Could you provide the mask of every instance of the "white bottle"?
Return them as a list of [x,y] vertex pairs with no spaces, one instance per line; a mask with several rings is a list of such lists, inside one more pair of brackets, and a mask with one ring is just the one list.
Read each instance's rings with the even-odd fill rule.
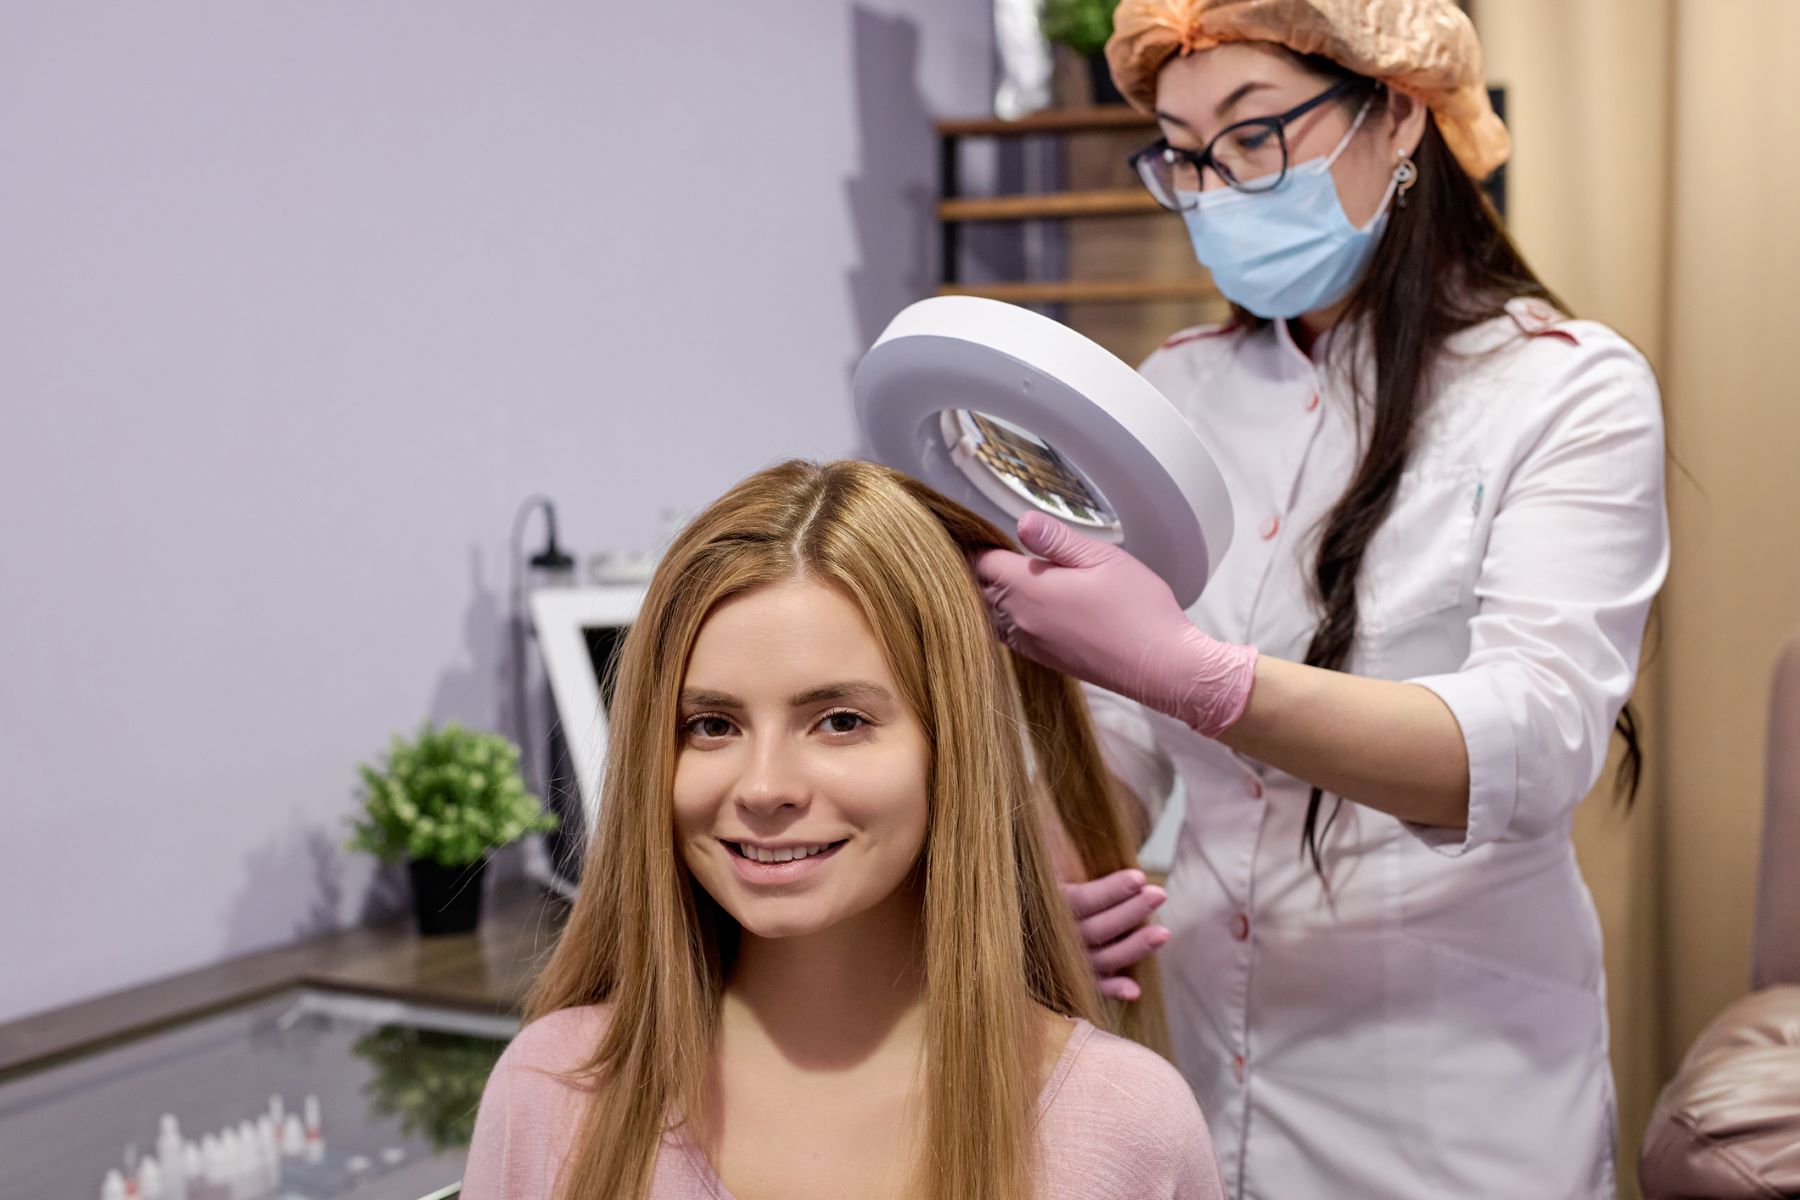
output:
[[281,1135],[281,1146],[283,1154],[290,1157],[297,1157],[304,1153],[306,1141],[303,1127],[299,1114],[288,1113],[283,1124]]
[[184,1144],[183,1155],[184,1176],[190,1191],[197,1191],[199,1185],[203,1184],[205,1179],[205,1161],[200,1144],[188,1139]]
[[278,1127],[282,1124],[285,1113],[284,1101],[280,1094],[271,1094],[269,1101],[269,1115]]
[[259,1144],[262,1152],[267,1186],[272,1193],[279,1193],[282,1186],[282,1157],[280,1143],[279,1125],[270,1116],[266,1116],[259,1124]]
[[164,1200],[164,1192],[161,1169],[156,1158],[147,1156],[140,1161],[137,1175],[138,1193],[141,1200]]
[[234,1169],[236,1161],[235,1132],[228,1127],[220,1132],[215,1143],[214,1167],[211,1173],[221,1196],[229,1196],[233,1200],[241,1200],[241,1193],[235,1183]]
[[316,1095],[309,1094],[304,1097],[303,1109],[305,1116],[306,1145],[305,1156],[307,1163],[317,1163],[323,1160],[324,1154],[320,1104]]
[[222,1159],[222,1149],[219,1137],[210,1132],[203,1135],[200,1146],[203,1163],[202,1177],[207,1185],[215,1187],[223,1182]]
[[236,1129],[239,1156],[236,1173],[244,1196],[253,1197],[262,1195],[264,1191],[261,1164],[260,1146],[255,1125],[247,1119],[240,1122]]
[[233,1196],[242,1200],[250,1200],[258,1194],[254,1140],[253,1133],[247,1136],[241,1123],[232,1133],[233,1154],[230,1173],[230,1184]]
[[101,1192],[101,1200],[127,1200],[127,1193],[123,1174],[116,1168],[109,1170],[104,1180]]
[[187,1176],[183,1142],[176,1117],[172,1114],[164,1114],[161,1118],[161,1129],[157,1142],[157,1158],[160,1169],[166,1200],[187,1200]]

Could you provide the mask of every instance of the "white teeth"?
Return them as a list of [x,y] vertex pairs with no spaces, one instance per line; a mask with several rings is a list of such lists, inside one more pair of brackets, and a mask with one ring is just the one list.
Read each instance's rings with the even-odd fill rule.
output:
[[744,856],[759,862],[772,864],[792,861],[821,853],[830,848],[829,845],[820,845],[774,849],[767,849],[740,843],[739,848]]

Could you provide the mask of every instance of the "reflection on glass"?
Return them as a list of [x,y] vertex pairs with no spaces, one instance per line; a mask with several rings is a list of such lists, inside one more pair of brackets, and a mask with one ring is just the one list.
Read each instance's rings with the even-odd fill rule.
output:
[[352,1045],[351,1054],[368,1063],[374,1072],[361,1089],[373,1117],[398,1117],[402,1134],[426,1139],[434,1151],[466,1150],[473,1138],[475,1118],[484,1087],[496,1061],[495,1042],[490,1038],[389,1023],[362,1035]]
[[1030,431],[996,417],[968,410],[959,410],[954,413],[961,441],[1008,489],[1042,510],[1077,525],[1117,531],[1119,520],[1101,493],[1071,462]]
[[[304,987],[150,1032],[0,1079],[0,1198],[98,1196],[108,1170],[136,1176],[147,1159],[160,1159],[160,1114],[173,1114],[185,1152],[266,1120],[285,1143],[275,1163],[264,1161],[262,1195],[288,1200],[415,1200],[460,1180],[482,1085],[519,1023],[515,1019]],[[195,1183],[188,1196],[226,1193]],[[275,1120],[276,1097],[286,1114]]]

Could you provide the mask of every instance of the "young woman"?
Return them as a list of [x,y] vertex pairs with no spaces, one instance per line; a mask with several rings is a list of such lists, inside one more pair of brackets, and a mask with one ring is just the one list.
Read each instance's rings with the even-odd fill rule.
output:
[[1040,835],[1044,794],[1052,795],[1080,871],[1126,866],[1131,851],[1075,684],[998,646],[965,557],[1005,543],[997,529],[886,468],[847,462],[820,467],[794,462],[753,476],[697,517],[664,556],[620,658],[601,821],[565,931],[527,1003],[528,1024],[503,1055],[485,1090],[463,1188],[467,1200],[614,1197],[792,1200],[821,1197],[1017,1200],[1220,1196],[1220,1181],[1201,1114],[1180,1075],[1152,1051],[1098,1029],[1095,989]]
[[[1122,0],[1107,54],[1123,93],[1158,119],[1162,136],[1134,159],[1145,186],[1186,223],[1195,251],[1237,313],[1230,323],[1178,333],[1141,368],[1208,439],[1234,493],[1240,527],[1202,599],[1185,612],[1143,564],[1046,520],[1021,521],[1021,540],[1051,565],[995,550],[978,567],[1010,644],[1116,693],[1094,711],[1113,766],[1153,808],[1179,779],[1187,810],[1161,921],[1095,950],[1103,971],[1141,957],[1160,936],[1172,1041],[1217,1137],[1230,1195],[1245,1200],[1612,1198],[1614,1127],[1599,925],[1569,843],[1571,812],[1602,773],[1610,734],[1633,687],[1648,610],[1668,567],[1662,426],[1657,385],[1644,359],[1612,329],[1570,318],[1514,248],[1477,184],[1507,156],[1507,134],[1489,106],[1475,33],[1450,0]],[[1078,897],[1078,910],[1130,930],[1162,899],[1132,881],[1097,879]],[[1620,725],[1633,763],[1637,744],[1628,713]]]

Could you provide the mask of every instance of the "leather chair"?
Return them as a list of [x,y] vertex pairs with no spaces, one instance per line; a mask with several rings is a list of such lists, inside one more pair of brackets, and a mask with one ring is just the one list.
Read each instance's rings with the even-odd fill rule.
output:
[[1725,1009],[1701,1034],[1661,1096],[1649,1124],[1639,1162],[1639,1178],[1646,1200],[1765,1200],[1800,1196],[1800,637],[1791,638],[1777,663],[1770,704],[1765,812],[1752,963],[1751,993]]

